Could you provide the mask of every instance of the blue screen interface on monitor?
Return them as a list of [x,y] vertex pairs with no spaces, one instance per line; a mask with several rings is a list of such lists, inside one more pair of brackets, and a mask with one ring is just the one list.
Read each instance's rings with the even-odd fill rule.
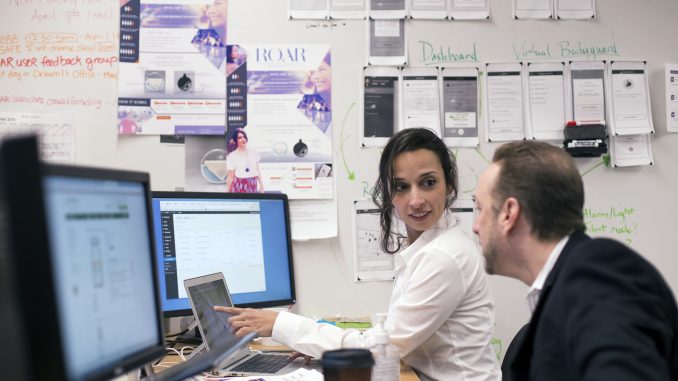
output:
[[158,197],[156,192],[153,197],[152,203],[157,250],[156,258],[159,271],[162,308],[166,316],[177,316],[191,313],[183,280],[217,272],[223,272],[235,305],[262,306],[293,304],[294,288],[288,241],[289,237],[284,199],[270,199],[230,198]]
[[125,358],[162,342],[160,324],[157,309],[149,227],[146,189],[142,183],[101,179],[94,179],[51,175],[44,178],[46,214],[58,305],[58,312],[68,378],[74,380],[86,379],[87,375],[107,367],[113,367]]

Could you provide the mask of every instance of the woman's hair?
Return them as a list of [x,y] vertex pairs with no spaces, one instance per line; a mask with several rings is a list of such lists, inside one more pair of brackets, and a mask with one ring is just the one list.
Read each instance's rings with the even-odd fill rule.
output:
[[388,253],[394,253],[399,251],[405,238],[402,234],[392,231],[395,225],[393,216],[394,210],[393,203],[395,183],[395,172],[394,163],[397,156],[404,152],[409,152],[424,149],[431,151],[438,157],[444,174],[446,188],[448,192],[445,207],[446,211],[456,200],[458,188],[458,180],[456,162],[454,156],[441,139],[431,130],[423,128],[409,128],[396,133],[387,143],[381,156],[379,164],[379,175],[372,192],[372,199],[380,210],[381,242],[382,250]]
[[227,143],[227,150],[229,153],[233,151],[238,148],[238,134],[240,133],[244,136],[247,141],[249,140],[247,135],[243,128],[236,128],[231,135],[230,139]]

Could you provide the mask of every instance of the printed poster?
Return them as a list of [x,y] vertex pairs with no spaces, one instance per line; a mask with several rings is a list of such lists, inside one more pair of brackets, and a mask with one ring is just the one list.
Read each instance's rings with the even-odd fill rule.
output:
[[666,110],[667,132],[678,132],[678,65],[672,64],[665,64],[665,74]]
[[[228,167],[248,177],[248,168],[259,172],[262,184],[258,184],[258,191],[286,193],[290,199],[329,199],[333,198],[332,98],[331,94],[332,78],[331,54],[328,45],[290,45],[238,45],[239,56],[246,58],[246,62],[233,71],[229,78],[229,95],[243,97],[242,101],[228,99],[235,107],[232,111],[229,103],[226,162],[237,163]],[[246,107],[246,116],[238,114],[238,107]],[[238,84],[246,75],[246,88]],[[243,170],[239,163],[251,163]]]
[[118,134],[156,134],[167,135],[182,134],[224,135],[226,108],[227,0],[130,0],[120,5],[120,62],[119,67]]
[[[381,241],[380,212],[376,205],[370,200],[359,200],[354,202],[354,239],[355,243],[354,262],[354,279],[358,282],[365,281],[390,280],[394,280],[394,255],[383,251],[381,247]],[[398,219],[398,231],[406,231],[402,221]]]

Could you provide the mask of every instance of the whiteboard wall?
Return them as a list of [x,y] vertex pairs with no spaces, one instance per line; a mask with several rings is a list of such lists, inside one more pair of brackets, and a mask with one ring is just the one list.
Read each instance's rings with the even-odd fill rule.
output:
[[[647,60],[656,134],[652,138],[655,166],[607,169],[599,159],[576,159],[586,186],[586,221],[595,235],[606,235],[629,243],[659,268],[674,291],[678,289],[677,223],[678,207],[678,135],[666,133],[664,93],[664,63],[678,63],[678,54],[673,37],[678,34],[678,25],[672,17],[678,13],[678,2],[671,0],[597,0],[597,19],[589,21],[543,21],[511,20],[510,1],[493,0],[490,21],[440,21],[408,20],[406,24],[410,66],[466,66],[509,61],[605,59]],[[76,128],[76,163],[151,172],[153,190],[173,190],[184,186],[184,146],[159,143],[157,136],[118,137],[116,128],[118,0],[7,0],[3,5],[3,21],[0,26],[0,112],[15,111],[66,113],[74,117]],[[354,317],[387,311],[391,282],[357,283],[353,282],[353,201],[365,198],[376,177],[379,149],[359,148],[361,128],[360,111],[361,72],[366,62],[366,23],[362,20],[287,20],[287,1],[278,0],[229,0],[229,43],[329,43],[332,48],[335,122],[334,133],[338,212],[338,236],[332,239],[298,242],[293,244],[298,303],[293,309],[305,315],[319,318],[340,314]],[[528,320],[525,286],[514,280],[494,276],[489,278],[496,303],[496,337],[506,346],[518,328]],[[463,195],[469,198],[481,173],[497,144],[482,143],[478,149],[457,149]],[[477,62],[439,63],[431,52],[462,52]],[[348,171],[355,171],[355,179],[349,180]]]

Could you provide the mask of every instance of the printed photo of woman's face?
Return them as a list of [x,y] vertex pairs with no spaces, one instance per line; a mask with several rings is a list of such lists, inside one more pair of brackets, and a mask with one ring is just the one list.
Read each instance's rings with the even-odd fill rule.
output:
[[329,92],[331,89],[331,66],[327,62],[323,61],[320,65],[317,70],[312,73],[311,79],[315,87],[316,92]]
[[246,147],[248,141],[244,134],[242,133],[238,133],[237,140],[237,146],[240,147]]
[[210,21],[210,26],[220,34],[222,38],[224,37],[226,30],[228,9],[227,4],[228,6],[227,0],[215,0],[213,4],[208,7],[207,11],[207,15]]

